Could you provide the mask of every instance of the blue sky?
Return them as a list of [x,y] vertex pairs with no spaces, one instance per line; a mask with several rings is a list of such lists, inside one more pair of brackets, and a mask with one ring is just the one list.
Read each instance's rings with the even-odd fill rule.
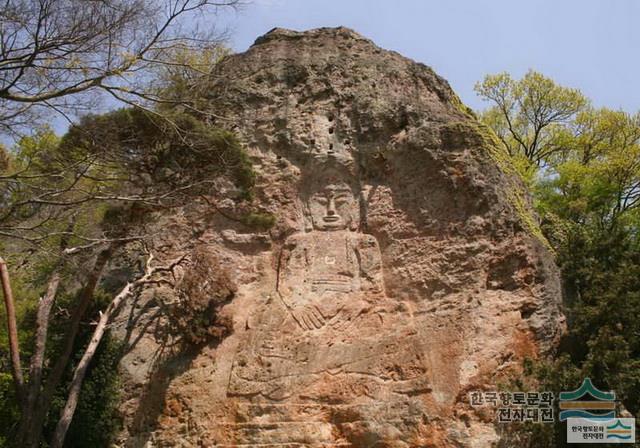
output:
[[230,44],[235,51],[245,51],[259,35],[275,27],[303,30],[325,26],[346,26],[354,29],[384,48],[397,51],[406,56],[430,66],[446,79],[469,106],[478,109],[486,105],[474,94],[473,85],[487,74],[506,71],[518,78],[531,68],[551,77],[560,84],[581,89],[596,105],[636,112],[640,109],[640,0],[342,0],[253,0],[237,12],[224,14],[219,19],[222,26],[228,26],[231,33]]

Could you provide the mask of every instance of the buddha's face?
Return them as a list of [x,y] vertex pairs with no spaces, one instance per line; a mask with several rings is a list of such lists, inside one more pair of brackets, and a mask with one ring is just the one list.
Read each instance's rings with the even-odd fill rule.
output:
[[358,203],[352,191],[346,183],[332,183],[312,194],[308,201],[309,212],[314,230],[339,230],[353,227],[359,221],[359,208]]

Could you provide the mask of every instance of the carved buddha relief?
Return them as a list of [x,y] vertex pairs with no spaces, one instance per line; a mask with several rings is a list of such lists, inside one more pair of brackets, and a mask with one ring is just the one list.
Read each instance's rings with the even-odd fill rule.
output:
[[[273,399],[283,399],[302,388],[309,387],[322,373],[367,375],[390,382],[389,364],[398,364],[402,349],[416,335],[405,321],[385,337],[380,332],[384,319],[400,317],[406,321],[406,314],[397,311],[402,307],[384,294],[381,253],[376,238],[359,231],[360,219],[359,189],[347,181],[348,177],[332,170],[317,170],[301,192],[305,223],[304,230],[287,238],[278,257],[277,283],[274,294],[261,313],[254,329],[249,330],[247,340],[234,361],[228,391],[233,395],[261,395]],[[411,361],[403,360],[402,365],[411,366]],[[419,367],[412,372],[425,372]],[[386,344],[379,344],[382,336]],[[401,374],[401,381],[408,379]]]
[[[328,183],[318,188],[306,198],[305,207],[307,223],[311,231],[294,235],[287,240],[279,260],[277,294],[301,328],[308,330],[319,329],[325,325],[342,326],[349,324],[376,298],[383,294],[381,257],[377,242],[373,236],[356,232],[360,219],[359,204],[351,188],[346,183],[327,178]],[[368,302],[363,299],[366,295]]]

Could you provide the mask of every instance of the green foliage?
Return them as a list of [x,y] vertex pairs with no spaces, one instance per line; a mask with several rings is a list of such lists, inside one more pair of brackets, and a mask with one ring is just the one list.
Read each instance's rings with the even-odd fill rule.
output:
[[[78,304],[78,297],[97,252],[115,239],[123,240],[134,235],[144,239],[145,219],[153,212],[187,204],[192,197],[208,193],[221,178],[231,180],[237,188],[229,194],[237,201],[251,201],[256,176],[249,158],[234,132],[211,125],[197,109],[212,106],[205,94],[206,84],[201,82],[228,52],[215,44],[198,53],[178,45],[164,50],[172,57],[172,64],[163,64],[151,93],[167,99],[151,110],[140,108],[119,109],[105,114],[85,116],[61,138],[45,127],[22,139],[9,151],[0,145],[0,223],[5,237],[0,243],[0,250],[9,263],[15,293],[23,366],[27,366],[33,350],[36,308],[54,268],[58,269],[62,259],[61,280],[52,313],[45,353],[45,378],[61,353],[70,315]],[[82,387],[79,403],[65,446],[107,446],[119,425],[115,407],[118,399],[117,363],[120,349],[107,335],[98,349]],[[74,352],[47,416],[45,439],[51,434],[64,403],[73,370],[85,348],[93,328],[89,323],[113,296],[112,288],[135,270],[133,266],[124,266],[111,279],[101,279],[101,290],[95,294],[75,342]],[[233,288],[229,287],[191,304],[193,320],[182,322],[196,343],[226,334],[231,324],[222,317],[208,319],[233,293]],[[0,378],[0,396],[3,400],[0,410],[0,448],[9,439],[18,417],[16,400],[5,373]],[[0,328],[0,373],[9,371],[6,328]],[[256,213],[247,215],[247,223],[259,229],[272,226],[273,217]]]
[[[124,109],[103,115],[87,117],[60,139],[48,130],[22,139],[11,154],[7,169],[11,179],[1,184],[3,200],[0,204],[0,219],[5,228],[24,228],[35,229],[15,235],[31,239],[2,240],[2,251],[10,266],[15,296],[23,364],[27,366],[33,349],[36,307],[52,270],[61,258],[60,243],[66,237],[70,246],[87,244],[88,238],[124,237],[132,226],[159,205],[181,205],[191,195],[210,191],[213,179],[223,176],[231,178],[238,187],[237,199],[250,199],[255,177],[250,161],[233,133],[206,125],[191,116],[176,112],[166,121],[142,110]],[[106,446],[119,426],[115,405],[118,398],[117,360],[118,350],[108,338],[100,347],[84,383],[78,408],[67,438],[67,446]],[[51,321],[45,356],[47,360],[55,360],[60,352],[67,327],[68,314],[76,305],[78,290],[85,280],[87,264],[94,254],[90,251],[67,258]],[[3,374],[0,390],[3,399],[1,410],[0,440],[11,439],[19,417],[16,399],[7,376],[9,359],[6,329],[4,325],[0,329],[0,367]],[[72,361],[67,367],[67,378],[60,386],[49,414],[45,438],[52,433],[57,415],[64,404],[71,373],[76,363]],[[96,295],[86,318],[91,320],[113,295],[104,293]],[[73,354],[80,357],[92,329],[86,322],[76,342]],[[55,193],[45,197],[47,203],[34,201],[42,191]],[[119,201],[110,197],[151,198],[147,200]],[[224,322],[217,326],[226,332]],[[0,306],[0,319],[5,311]],[[49,361],[45,364],[49,369],[53,363]]]
[[[551,391],[557,397],[560,392],[575,389],[583,380],[581,373],[573,364],[567,355],[561,355],[555,359],[542,362],[526,358],[523,363],[523,375],[512,375],[506,379],[506,383],[501,389],[508,391]],[[499,448],[511,448],[516,446],[530,448],[554,448],[562,445],[565,438],[566,428],[556,419],[555,424],[543,424],[528,422],[497,425],[500,438]],[[555,402],[554,415],[558,416],[559,408]]]
[[562,249],[560,263],[568,289],[570,328],[565,345],[565,350],[586,375],[614,390],[630,412],[637,413],[640,409],[640,322],[636,317],[640,309],[640,246],[634,236],[623,230],[608,232],[587,229],[583,226],[576,228],[569,236]]
[[634,226],[638,223],[636,211],[640,205],[640,114],[633,115],[620,111],[602,109],[588,111],[578,116],[575,122],[567,129],[563,138],[565,150],[556,154],[549,162],[547,175],[541,178],[537,186],[538,204],[543,212],[552,212],[566,220],[580,224],[592,223],[603,227],[626,226]]
[[[18,327],[27,329],[18,335],[21,349],[26,357],[32,353],[33,334],[31,330],[35,323],[36,304],[39,296],[38,291],[29,285],[30,278],[25,276],[17,276],[13,282],[12,286],[15,302],[16,316]],[[8,335],[6,325],[6,311],[3,305],[0,309],[0,322],[4,323],[0,327],[0,366],[4,372],[8,372]]]
[[251,212],[241,217],[241,221],[246,225],[254,229],[259,230],[265,231],[269,229],[274,225],[276,221],[276,217],[272,214],[268,213],[256,212]]
[[[60,139],[47,129],[21,139],[12,152],[8,170],[0,184],[0,223],[6,229],[20,228],[24,230],[10,232],[21,238],[28,237],[49,242],[51,251],[57,248],[72,215],[79,228],[91,229],[109,206],[135,203],[162,207],[179,205],[187,196],[208,193],[216,179],[227,175],[238,187],[237,199],[250,200],[255,177],[251,162],[238,139],[232,132],[209,125],[191,115],[176,110],[164,111],[162,116],[140,109],[121,109],[106,114],[86,116]],[[71,244],[80,243],[75,239]]]
[[[118,369],[118,363],[122,354],[122,344],[107,333],[101,342],[87,372],[87,376],[82,386],[77,409],[65,441],[65,447],[108,447],[121,427],[121,421],[117,409],[120,396],[120,387]],[[57,389],[51,407],[50,416],[44,429],[45,439],[49,439],[55,428],[60,413],[66,402],[67,392],[73,373],[93,332],[94,327],[90,323],[100,310],[104,309],[112,299],[112,293],[101,289],[97,291],[92,304],[86,315],[87,319],[83,324],[74,345],[73,358],[67,367],[64,379]],[[53,318],[50,328],[50,335],[47,347],[47,358],[56,359],[61,352],[68,323],[65,315],[58,315]],[[71,309],[78,299],[77,294],[61,294],[56,302],[61,309]]]
[[[28,274],[21,272],[13,277],[12,288],[14,293],[17,323],[19,330],[18,336],[23,364],[29,359],[33,351],[35,328],[36,307],[41,291],[34,285],[38,278],[44,274],[43,270],[47,267],[47,263],[41,263],[38,270]],[[8,334],[6,324],[6,311],[4,306],[0,306],[0,435],[0,448],[14,446],[9,442],[12,440],[19,423],[20,411],[10,370],[10,360]],[[12,262],[15,257],[9,257]]]
[[9,167],[10,165],[10,156],[6,149],[4,145],[0,144],[0,173],[4,173]]
[[15,394],[15,390],[11,374],[5,373],[7,369],[3,369],[0,373],[0,448],[10,447],[9,442],[11,435],[15,430],[19,421],[20,413]]
[[122,424],[118,411],[118,407],[120,395],[120,385],[118,373],[118,364],[121,354],[121,344],[107,335],[101,343],[87,374],[87,379],[83,384],[77,409],[65,441],[65,447],[69,448],[100,447],[110,447],[114,437],[121,428]]
[[534,165],[541,165],[557,150],[555,142],[563,124],[572,119],[575,115],[588,106],[588,100],[577,90],[559,86],[552,80],[534,71],[530,71],[520,80],[515,80],[507,73],[486,76],[484,80],[476,84],[475,90],[481,96],[495,105],[480,115],[484,122],[493,128],[511,156],[521,155]]
[[[557,86],[552,80],[530,71],[521,81],[515,81],[507,74],[489,76],[476,87],[478,93],[496,104],[482,114],[483,120],[496,132],[520,173],[524,173],[533,194],[536,207],[542,219],[542,229],[555,250],[563,278],[565,310],[568,320],[568,331],[555,358],[527,363],[523,381],[534,381],[539,387],[557,393],[577,388],[584,377],[590,377],[599,388],[614,391],[625,408],[635,415],[640,411],[640,304],[640,137],[640,115],[589,107],[588,102],[578,91]],[[524,425],[510,428],[503,434],[506,446],[549,447],[565,445],[565,426],[558,424],[554,426]]]
[[24,166],[29,162],[32,169],[41,170],[49,168],[51,163],[55,163],[54,153],[51,151],[59,145],[60,139],[51,128],[46,126],[36,130],[33,134],[22,137],[18,142],[17,147],[15,152],[16,156],[16,161],[20,163],[20,166]]
[[[86,117],[79,126],[72,127],[62,140],[60,149],[68,158],[70,154],[77,154],[81,157],[93,156],[101,160],[101,171],[105,166],[114,171],[122,171],[123,167],[131,178],[131,188],[164,191],[189,187],[190,191],[199,191],[196,186],[209,184],[214,176],[229,173],[242,191],[241,197],[249,197],[255,178],[250,161],[235,135],[229,131],[210,126],[190,115],[176,111],[167,112],[162,118],[140,109],[122,109],[103,115]],[[122,182],[115,182],[113,187],[122,188]],[[206,191],[206,186],[199,190]]]
[[[511,156],[499,140],[492,128],[482,123],[456,123],[457,132],[472,132],[479,137],[483,147],[502,172],[508,175],[509,179],[513,180],[516,178],[522,179],[526,186],[532,183],[531,177],[533,176],[530,172],[534,166],[528,163],[522,164],[522,157],[518,156]],[[535,237],[548,247],[549,245],[532,213],[531,208],[527,203],[525,198],[526,192],[519,183],[512,182],[506,193],[510,202],[518,216],[522,225],[531,235]]]
[[[65,446],[74,447],[107,447],[121,425],[117,412],[119,389],[117,365],[121,351],[120,344],[106,335],[99,347],[93,360],[81,392],[79,404]],[[8,366],[9,359],[6,329],[4,325],[0,328],[0,448],[4,448],[13,437],[18,424],[20,414],[13,383]],[[15,276],[14,289],[16,296],[19,332],[23,358],[26,362],[31,354],[35,327],[35,307],[38,290],[23,283],[23,277]],[[54,316],[47,346],[47,357],[54,360],[60,352],[64,334],[68,326],[66,315]],[[66,390],[75,362],[69,366],[66,381],[59,390],[51,413],[54,417],[64,405]],[[84,333],[78,338],[77,344],[76,357],[80,357],[93,329],[86,321]],[[105,307],[111,296],[103,292],[99,292],[94,305],[87,316],[92,316]],[[58,300],[59,309],[69,309],[76,300],[75,296],[61,294]],[[4,309],[0,308],[0,320],[4,321]],[[50,424],[55,425],[56,419],[52,417]]]
[[208,93],[208,81],[212,70],[219,62],[232,52],[227,48],[217,44],[208,48],[195,51],[184,47],[174,48],[171,55],[173,63],[160,66],[154,84],[157,96],[168,100],[166,105],[158,104],[160,110],[169,110],[177,104],[189,105],[191,109],[200,111],[208,109],[211,105]]

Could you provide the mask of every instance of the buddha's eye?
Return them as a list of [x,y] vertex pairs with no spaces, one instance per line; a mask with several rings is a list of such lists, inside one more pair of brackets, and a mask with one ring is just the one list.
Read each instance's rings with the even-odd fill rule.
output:
[[343,204],[347,202],[348,202],[349,196],[346,194],[338,194],[335,198],[336,205],[337,204]]
[[321,196],[319,196],[315,198],[315,201],[319,203],[319,204],[326,205],[328,201],[325,197]]

